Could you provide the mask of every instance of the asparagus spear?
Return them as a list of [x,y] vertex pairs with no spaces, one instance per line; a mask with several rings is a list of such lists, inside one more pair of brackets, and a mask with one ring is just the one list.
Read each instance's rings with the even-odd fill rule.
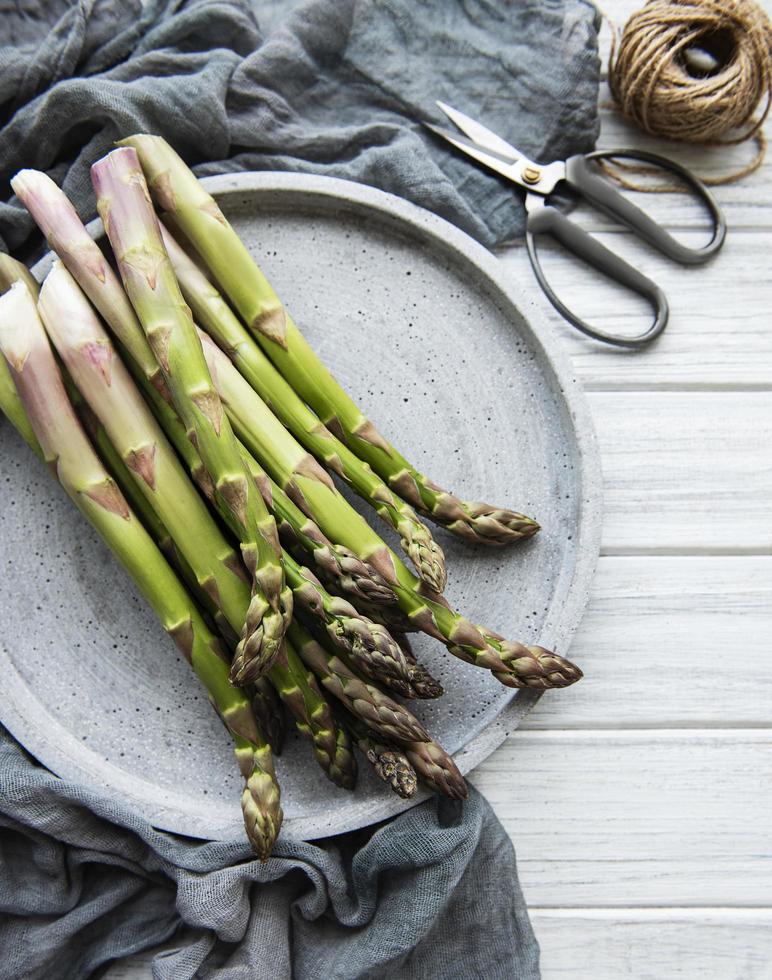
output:
[[[299,565],[288,552],[284,552],[283,561],[286,578],[293,592],[296,603],[309,614],[321,620],[334,643],[369,668],[372,676],[380,677],[385,674],[410,680],[409,671],[400,649],[384,627],[359,614],[353,606],[342,598],[331,596],[310,570]],[[181,426],[158,396],[150,394],[155,406],[164,420],[167,433],[176,433],[175,444],[183,446],[187,440],[182,437]],[[235,522],[227,510],[213,496],[213,502],[236,536],[243,534],[243,527]],[[245,663],[238,649],[233,662],[232,676],[237,683],[244,678]],[[254,460],[245,453],[248,468],[255,473],[254,479],[259,484],[263,478]],[[198,470],[194,449],[186,450],[191,471],[195,474]]]
[[322,623],[327,634],[334,645],[349,655],[358,666],[373,679],[395,678],[407,682],[411,678],[410,668],[401,649],[385,628],[361,615],[352,605],[340,597],[329,594],[310,570],[299,565],[288,553],[283,552],[283,562],[287,579],[293,591],[296,608]]
[[242,802],[246,831],[253,847],[262,860],[267,859],[282,822],[280,796],[269,745],[255,723],[245,694],[230,685],[226,655],[219,641],[209,630],[189,596],[99,460],[75,416],[28,288],[19,282],[0,301],[0,348],[7,362],[24,409],[43,450],[44,457],[71,499],[103,538],[150,603],[161,622],[208,691],[212,703],[234,739],[237,760],[245,781]]
[[[148,529],[161,550],[173,566],[179,561],[168,533],[140,493],[138,493],[121,458],[110,443],[105,431],[83,400],[77,388],[63,375],[63,379],[69,400],[73,405],[84,428],[132,508]],[[0,408],[41,459],[44,453],[36,438],[22,405],[5,359],[0,357]],[[4,253],[0,253],[0,294],[6,292],[14,282],[23,281],[35,300],[38,296],[40,287],[37,281],[25,265]]]
[[460,800],[467,799],[468,789],[465,781],[451,757],[437,742],[431,740],[427,742],[415,742],[402,745],[402,750],[420,778],[441,795]]
[[30,213],[51,246],[97,309],[109,324],[113,332],[137,366],[142,376],[168,399],[169,395],[161,369],[131,305],[115,274],[99,248],[88,233],[67,196],[46,174],[35,170],[21,170],[12,179],[11,186],[19,199]]
[[382,540],[337,490],[330,475],[290,434],[207,334],[199,332],[205,357],[213,382],[228,416],[240,440],[296,505],[315,520],[330,539],[345,546],[376,569],[389,584],[395,579],[392,556]]
[[[8,367],[4,359],[0,357],[0,409],[31,448],[42,458],[42,450],[27,417],[20,400]],[[25,282],[33,297],[37,296],[38,284],[26,267],[5,253],[0,253],[0,294],[5,293],[16,281]]]
[[139,490],[170,537],[177,552],[191,569],[199,589],[210,597],[215,609],[219,609],[237,637],[240,632],[250,606],[250,588],[240,557],[225,538],[204,502],[195,489],[148,407],[138,391],[88,301],[64,266],[56,261],[44,282],[40,294],[38,309],[47,331],[82,397],[86,400]]
[[15,282],[20,281],[25,283],[33,297],[37,297],[39,289],[38,282],[26,266],[6,253],[0,253],[0,294],[6,292]]
[[456,657],[490,670],[501,683],[515,688],[530,687],[541,689],[566,686],[579,679],[581,672],[567,661],[543,649],[505,640],[491,631],[476,627],[452,609],[443,597],[433,592],[410,571],[338,492],[325,473],[282,426],[228,359],[205,334],[201,334],[203,350],[216,388],[239,437],[299,506],[311,513],[329,538],[344,544],[375,567],[391,586],[401,609],[411,626],[439,639]]
[[403,705],[395,701],[376,686],[367,682],[360,677],[335,653],[327,649],[307,632],[296,619],[288,629],[288,636],[294,648],[304,663],[318,678],[321,684],[354,715],[359,718],[373,731],[387,739],[411,742],[430,738],[421,724]]
[[435,591],[442,592],[446,581],[444,558],[440,549],[411,507],[390,491],[384,482],[344,444],[329,432],[277,370],[241,324],[215,287],[179,245],[165,227],[161,225],[162,236],[181,288],[197,322],[229,357],[238,370],[297,440],[322,463],[339,475],[398,532],[403,550],[407,553],[422,579]]
[[[183,580],[216,624],[220,635],[232,650],[238,643],[238,637],[233,631],[214,602],[212,594],[201,587],[193,570],[177,551],[169,533],[150,504],[118,452],[111,443],[106,431],[74,385],[67,386],[68,395],[86,432],[127,500],[173,568],[178,569]],[[275,755],[281,755],[286,735],[286,720],[279,693],[266,675],[257,679],[247,692],[255,719]]]
[[403,752],[400,748],[376,736],[359,719],[347,713],[344,723],[355,743],[371,764],[379,778],[385,782],[401,798],[408,799],[414,796],[417,786],[417,777],[416,772]]
[[[83,426],[133,510],[139,517],[173,567],[180,562],[168,533],[142,495],[138,493],[121,458],[110,443],[103,428],[84,402],[77,389],[63,376],[68,396],[75,409]],[[5,359],[0,356],[0,409],[39,457],[43,459],[43,452],[26,415]],[[26,266],[4,253],[0,253],[0,294],[6,292],[14,282],[23,281],[33,297],[38,298],[39,285]]]
[[293,714],[297,729],[311,740],[317,761],[334,783],[342,788],[353,789],[356,781],[356,762],[347,733],[343,732],[334,719],[330,705],[319,690],[314,674],[306,668],[291,644],[286,640],[271,672],[271,678],[284,702]]
[[375,569],[344,546],[332,543],[313,520],[305,514],[267,474],[243,444],[239,443],[240,452],[250,474],[263,495],[267,505],[274,514],[282,540],[288,540],[291,546],[299,547],[312,557],[321,575],[355,600],[378,606],[395,604],[395,597],[388,584]]
[[277,655],[292,612],[291,592],[284,583],[276,525],[245,468],[228,421],[211,380],[188,308],[183,300],[161,240],[157,222],[135,152],[124,148],[111,153],[92,166],[92,179],[97,197],[97,206],[113,248],[126,291],[160,365],[176,407],[214,483],[217,497],[244,529],[241,554],[252,577],[252,596],[238,653],[243,664],[249,664],[250,679],[265,671]]
[[155,200],[162,210],[169,213],[205,262],[264,351],[301,398],[307,402],[324,424],[382,477],[397,494],[421,512],[459,536],[477,542],[501,546],[532,536],[538,529],[536,522],[518,513],[484,503],[464,501],[440,487],[412,466],[379,432],[330,374],[293,322],[272,287],[214,201],[168,143],[160,137],[138,134],[120,142],[136,149]]
[[441,683],[435,679],[426,666],[418,661],[414,654],[405,634],[396,633],[393,637],[400,647],[406,660],[410,666],[410,683],[413,692],[411,696],[421,699],[437,699],[444,693]]
[[265,734],[272,748],[275,755],[281,755],[286,736],[286,718],[278,692],[268,677],[260,677],[254,684],[250,690],[252,710],[258,725]]

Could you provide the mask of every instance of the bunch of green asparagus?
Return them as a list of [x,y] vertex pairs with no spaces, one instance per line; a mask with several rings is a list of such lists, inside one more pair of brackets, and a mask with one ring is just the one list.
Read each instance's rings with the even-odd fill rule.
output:
[[[58,256],[41,288],[23,265],[0,255],[0,407],[123,564],[203,684],[232,738],[244,785],[242,804],[247,835],[259,858],[268,858],[283,817],[272,756],[281,752],[288,717],[311,743],[316,758],[334,784],[351,790],[356,778],[355,745],[393,792],[409,799],[420,782],[455,799],[466,796],[465,782],[452,760],[402,701],[438,697],[443,689],[413,654],[406,635],[418,630],[438,639],[453,656],[487,670],[504,686],[544,689],[569,685],[582,675],[574,665],[542,648],[511,641],[464,618],[444,599],[444,557],[422,516],[471,541],[500,546],[528,538],[539,529],[533,520],[504,508],[461,500],[426,477],[392,446],[341,388],[310,347],[219,207],[169,145],[157,136],[132,136],[91,168],[96,199],[118,275],[63,193],[43,172],[20,171],[11,184]],[[397,534],[412,571],[340,493],[333,477],[343,479]]]

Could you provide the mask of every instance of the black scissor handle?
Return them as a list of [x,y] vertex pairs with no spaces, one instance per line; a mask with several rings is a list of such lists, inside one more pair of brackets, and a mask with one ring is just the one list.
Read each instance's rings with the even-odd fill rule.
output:
[[[697,265],[706,261],[722,247],[726,233],[726,223],[720,208],[708,188],[690,171],[671,160],[649,152],[630,149],[598,150],[586,155],[573,156],[566,161],[566,182],[581,194],[584,198],[627,226],[655,248],[678,263],[685,265]],[[698,249],[689,248],[679,242],[613,186],[607,177],[603,177],[591,161],[599,161],[605,159],[631,159],[651,164],[681,178],[702,201],[709,213],[713,224],[713,234],[709,243]]]
[[[540,285],[549,300],[562,316],[579,330],[592,338],[620,347],[637,348],[648,344],[664,330],[667,323],[669,311],[667,299],[661,288],[553,207],[545,204],[529,211],[526,232],[526,244],[532,267]],[[568,309],[552,289],[545,275],[538,257],[535,238],[540,234],[550,234],[571,252],[611,278],[634,291],[649,301],[655,312],[654,322],[644,334],[632,337],[621,336],[608,333],[592,326]]]

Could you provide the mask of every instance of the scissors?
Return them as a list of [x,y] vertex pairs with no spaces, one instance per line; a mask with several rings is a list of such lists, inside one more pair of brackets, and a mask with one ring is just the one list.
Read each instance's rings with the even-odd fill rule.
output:
[[[464,135],[459,135],[426,122],[425,126],[458,149],[526,190],[525,207],[527,215],[526,242],[529,258],[538,282],[551,303],[566,320],[589,337],[620,347],[639,348],[649,343],[662,333],[667,324],[669,311],[667,299],[660,287],[573,222],[550,203],[550,194],[562,184],[624,224],[649,244],[671,259],[683,265],[697,265],[705,262],[722,248],[726,233],[725,219],[714,197],[696,175],[669,159],[644,151],[629,149],[600,150],[543,165],[535,163],[506,141],[469,116],[438,100],[437,105]],[[648,300],[654,311],[654,321],[644,333],[631,337],[609,333],[591,325],[570,310],[553,291],[542,268],[536,245],[537,235],[549,234],[580,259]],[[614,188],[608,179],[603,177],[597,163],[610,158],[640,161],[657,166],[679,177],[704,204],[711,217],[713,228],[711,241],[699,250],[686,247]]]

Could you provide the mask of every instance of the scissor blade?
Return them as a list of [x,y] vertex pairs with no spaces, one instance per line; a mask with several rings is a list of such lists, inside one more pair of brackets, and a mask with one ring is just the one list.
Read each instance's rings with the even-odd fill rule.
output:
[[520,184],[519,171],[516,162],[493,151],[486,150],[469,140],[429,123],[423,123],[427,128],[482,164],[516,183]]
[[480,147],[501,155],[513,162],[523,156],[517,149],[483,125],[459,111],[440,101],[435,103],[465,135]]

